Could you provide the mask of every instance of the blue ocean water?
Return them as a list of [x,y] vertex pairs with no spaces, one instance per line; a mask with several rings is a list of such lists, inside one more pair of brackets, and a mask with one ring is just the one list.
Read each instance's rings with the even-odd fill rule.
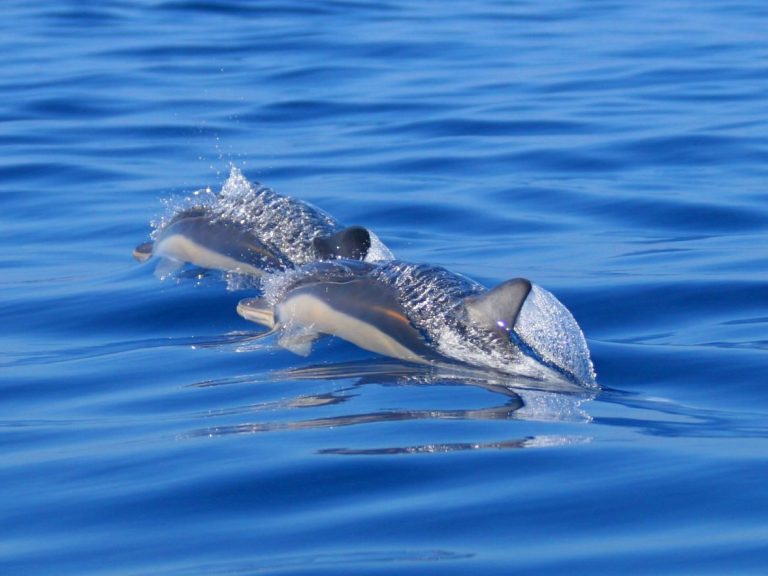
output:
[[[5,0],[0,8],[0,143],[0,270],[0,574],[266,574],[764,574],[768,563],[768,101],[768,6],[758,0],[645,2],[353,1],[118,0],[41,3]],[[234,313],[241,294],[214,277],[160,281],[130,256],[164,210],[162,200],[221,186],[234,164],[253,180],[321,207],[342,221],[371,227],[401,259],[442,265],[489,285],[523,275],[552,291],[571,310],[586,334],[603,392],[582,402],[556,393],[517,400],[466,381],[427,381],[339,340],[328,339],[305,359],[269,343],[245,344],[254,327]]]

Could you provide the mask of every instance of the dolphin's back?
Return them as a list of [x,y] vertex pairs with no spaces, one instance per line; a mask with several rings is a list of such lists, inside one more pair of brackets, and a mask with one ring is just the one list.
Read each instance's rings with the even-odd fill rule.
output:
[[330,236],[343,228],[332,216],[306,202],[278,194],[269,188],[257,183],[253,184],[238,172],[233,171],[216,203],[210,207],[215,217],[240,223],[265,244],[282,253],[293,263],[299,265],[316,260],[313,240],[319,236]]

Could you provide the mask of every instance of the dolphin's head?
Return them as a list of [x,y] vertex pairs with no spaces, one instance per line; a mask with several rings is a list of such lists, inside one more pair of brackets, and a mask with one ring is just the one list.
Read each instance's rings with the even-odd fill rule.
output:
[[237,222],[215,218],[203,209],[198,207],[181,212],[155,233],[155,241],[139,245],[133,252],[134,257],[142,262],[154,256],[164,257],[180,263],[188,263],[204,268],[239,272],[258,276],[272,270],[281,270],[289,267],[290,263],[285,256],[272,248],[255,235],[245,226]]
[[497,342],[521,351],[536,360],[561,372],[582,384],[589,386],[595,386],[595,375],[586,341],[577,323],[566,307],[549,292],[525,279],[518,278],[503,283],[480,295],[466,298],[464,304],[468,322],[474,326],[493,333]]
[[137,246],[133,251],[133,257],[139,262],[144,262],[148,260],[152,257],[153,253],[153,242],[146,242]]
[[[178,212],[169,220],[165,223],[160,225],[153,235],[156,239],[160,239],[167,234],[164,232],[178,222],[193,218],[210,217],[209,210],[204,206],[192,206]],[[155,242],[151,241],[137,245],[132,254],[137,261],[142,263],[147,261],[155,255],[156,249]]]

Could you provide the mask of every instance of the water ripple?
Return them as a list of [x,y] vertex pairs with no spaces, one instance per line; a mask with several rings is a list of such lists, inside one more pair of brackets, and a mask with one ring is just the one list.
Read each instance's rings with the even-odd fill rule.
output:
[[[481,2],[157,0],[47,3],[5,0],[0,48],[2,107],[0,217],[0,440],[4,448],[0,471],[0,573],[117,574],[400,574],[615,573],[618,565],[638,574],[759,574],[765,568],[768,339],[766,53],[766,3],[755,0],[645,2]],[[197,270],[162,283],[130,257],[167,198],[222,184],[231,163],[278,191],[324,207],[341,220],[372,227],[402,259],[443,265],[489,284],[524,275],[557,294],[583,326],[604,390],[598,396],[543,389],[540,382],[502,382],[492,374],[441,373],[383,360],[332,338],[319,343],[312,364],[253,336],[233,307],[253,291],[229,292],[224,278]]]

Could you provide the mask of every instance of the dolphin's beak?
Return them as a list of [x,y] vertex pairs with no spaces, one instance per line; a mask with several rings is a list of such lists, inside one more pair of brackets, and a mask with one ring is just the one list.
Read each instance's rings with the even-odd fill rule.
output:
[[133,251],[133,256],[136,260],[140,262],[144,262],[148,260],[152,257],[153,249],[153,242],[147,242],[137,246]]
[[274,328],[275,324],[274,311],[271,305],[262,298],[248,298],[240,301],[237,306],[237,313],[244,318],[252,322],[266,326],[269,328]]

